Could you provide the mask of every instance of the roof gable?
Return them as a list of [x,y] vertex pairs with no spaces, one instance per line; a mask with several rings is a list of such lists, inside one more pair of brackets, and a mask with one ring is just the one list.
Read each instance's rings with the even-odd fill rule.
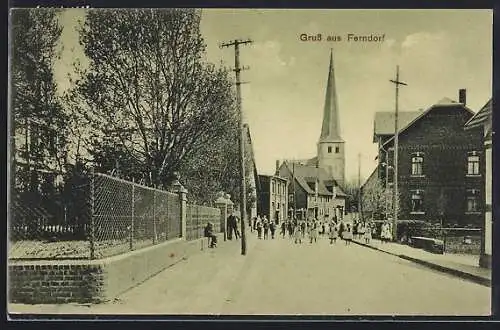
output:
[[463,126],[467,129],[473,128],[478,126],[483,125],[487,122],[492,120],[492,99],[490,99],[473,117],[469,119],[469,121]]
[[319,179],[318,192],[319,195],[333,196],[333,192],[331,192],[327,187],[335,187],[335,194],[339,197],[347,196],[343,191],[334,178],[328,175],[328,174],[324,169],[313,166],[304,165],[299,163],[286,161],[280,166],[286,166],[287,170],[294,175],[296,181],[307,193],[311,194],[315,194],[314,188],[317,177]]
[[[395,130],[395,114],[393,110],[388,112],[379,112],[375,113],[373,142],[376,142],[376,137],[382,135],[393,135]],[[398,113],[398,121],[399,127],[405,127],[409,123],[420,115],[423,111],[402,111]]]
[[[414,124],[424,117],[431,111],[435,109],[443,108],[448,107],[459,107],[473,115],[475,114],[471,109],[465,106],[464,104],[453,101],[448,98],[444,98],[424,111],[420,113],[420,115],[415,118],[408,123],[404,126],[398,132],[398,136],[414,125]],[[384,142],[384,146],[388,144],[394,140],[394,134],[391,138]]]

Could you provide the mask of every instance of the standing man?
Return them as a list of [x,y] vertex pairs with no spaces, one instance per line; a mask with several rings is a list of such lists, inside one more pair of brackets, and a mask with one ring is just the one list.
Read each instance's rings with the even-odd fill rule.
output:
[[242,221],[239,217],[235,216],[235,219],[233,223],[233,228],[235,235],[235,236],[237,240],[240,236],[239,227],[240,221]]
[[232,235],[233,229],[234,227],[233,222],[237,222],[236,221],[235,217],[234,212],[228,217],[227,222],[227,233],[228,231],[227,238],[228,240],[232,240]]
[[276,226],[275,221],[271,221],[270,224],[271,238],[274,239],[276,228]]
[[268,236],[270,224],[269,221],[266,216],[264,216],[263,221],[264,234],[264,238],[265,240],[268,239]]

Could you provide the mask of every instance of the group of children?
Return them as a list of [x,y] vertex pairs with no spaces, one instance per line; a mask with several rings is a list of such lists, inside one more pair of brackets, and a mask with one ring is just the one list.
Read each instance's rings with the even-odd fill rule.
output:
[[259,217],[254,218],[250,226],[252,230],[256,230],[259,239],[268,239],[269,237],[269,232],[271,232],[271,237],[273,240],[275,236],[276,226],[276,225],[274,221],[269,221],[265,215],[261,219],[259,215]]
[[[313,218],[305,220],[293,220],[289,219],[281,222],[280,229],[280,234],[284,239],[288,231],[288,236],[293,239],[295,244],[301,244],[304,239],[305,241],[307,233],[310,243],[317,242],[319,235],[328,235],[331,244],[335,244],[338,238],[344,239],[346,245],[349,245],[356,233],[360,239],[364,239],[368,245],[372,237],[372,226],[364,222],[356,223],[348,223],[341,221],[322,222]],[[267,216],[252,218],[251,229],[257,231],[257,237],[260,239],[268,239],[271,231],[271,238],[274,239],[277,225],[274,221],[267,220]]]
[[392,223],[388,221],[385,221],[381,226],[380,235],[380,239],[382,243],[384,243],[392,241],[392,232],[393,230]]

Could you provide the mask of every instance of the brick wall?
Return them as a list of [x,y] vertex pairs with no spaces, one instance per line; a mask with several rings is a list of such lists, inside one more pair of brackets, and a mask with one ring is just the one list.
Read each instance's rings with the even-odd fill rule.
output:
[[[113,257],[90,261],[86,260],[56,261],[21,261],[9,262],[8,268],[9,282],[9,303],[44,304],[52,303],[56,304],[73,302],[80,303],[95,303],[109,300],[137,285],[186,257],[207,249],[207,238],[190,241],[178,239]],[[220,233],[218,241],[222,241]]]
[[103,284],[103,270],[99,265],[83,264],[58,264],[54,262],[48,263],[32,263],[26,262],[24,263],[9,265],[9,300],[13,303],[30,303],[34,304],[49,303],[60,303],[77,302],[82,303],[99,301]]

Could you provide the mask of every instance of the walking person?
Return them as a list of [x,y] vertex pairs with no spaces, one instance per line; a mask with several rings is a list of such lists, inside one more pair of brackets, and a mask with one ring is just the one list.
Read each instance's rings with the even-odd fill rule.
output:
[[319,226],[316,220],[313,220],[310,224],[310,243],[312,244],[314,239],[315,244],[317,242],[318,234],[318,230],[319,230],[318,226]]
[[233,227],[233,222],[235,222],[236,221],[234,213],[231,213],[227,220],[227,238],[228,240],[232,240],[232,234],[234,226]]
[[387,242],[392,242],[393,240],[393,229],[392,222],[388,222],[387,225],[387,234],[386,236]]
[[358,225],[358,239],[361,240],[364,238],[365,230],[366,230],[366,226],[364,222],[359,222]]
[[305,239],[305,237],[306,229],[307,225],[305,220],[302,220],[300,224],[301,234],[303,239]]
[[257,228],[257,223],[261,221],[261,218],[258,214],[257,216],[254,223],[254,230],[258,229]]
[[353,238],[353,233],[352,229],[351,224],[347,224],[346,227],[346,228],[343,232],[343,238],[345,241],[346,245],[350,245],[350,243]]
[[239,217],[235,217],[235,221],[233,223],[234,227],[233,229],[235,233],[235,238],[238,239],[239,239],[241,235],[240,234],[239,227],[240,229],[240,221],[242,221]]
[[258,239],[262,239],[262,235],[263,227],[262,221],[258,218],[256,226],[257,233],[258,235]]
[[336,243],[336,241],[338,237],[339,231],[339,227],[337,223],[333,222],[330,225],[329,232],[330,244]]
[[289,235],[289,238],[292,238],[293,234],[294,227],[294,223],[295,221],[290,220],[289,222],[288,220],[287,227]]
[[265,215],[264,217],[263,223],[264,235],[264,240],[268,239],[269,233],[269,222]]
[[281,224],[281,227],[280,227],[282,238],[285,238],[286,233],[286,229],[288,220],[287,221],[283,221]]
[[302,242],[302,235],[303,237],[301,225],[298,222],[294,227],[294,234],[295,244],[301,244]]
[[274,221],[271,221],[270,224],[271,237],[273,240],[275,236],[276,226],[276,225]]
[[364,237],[365,243],[366,244],[370,244],[372,236],[372,228],[370,224],[371,223],[367,223],[365,227]]

